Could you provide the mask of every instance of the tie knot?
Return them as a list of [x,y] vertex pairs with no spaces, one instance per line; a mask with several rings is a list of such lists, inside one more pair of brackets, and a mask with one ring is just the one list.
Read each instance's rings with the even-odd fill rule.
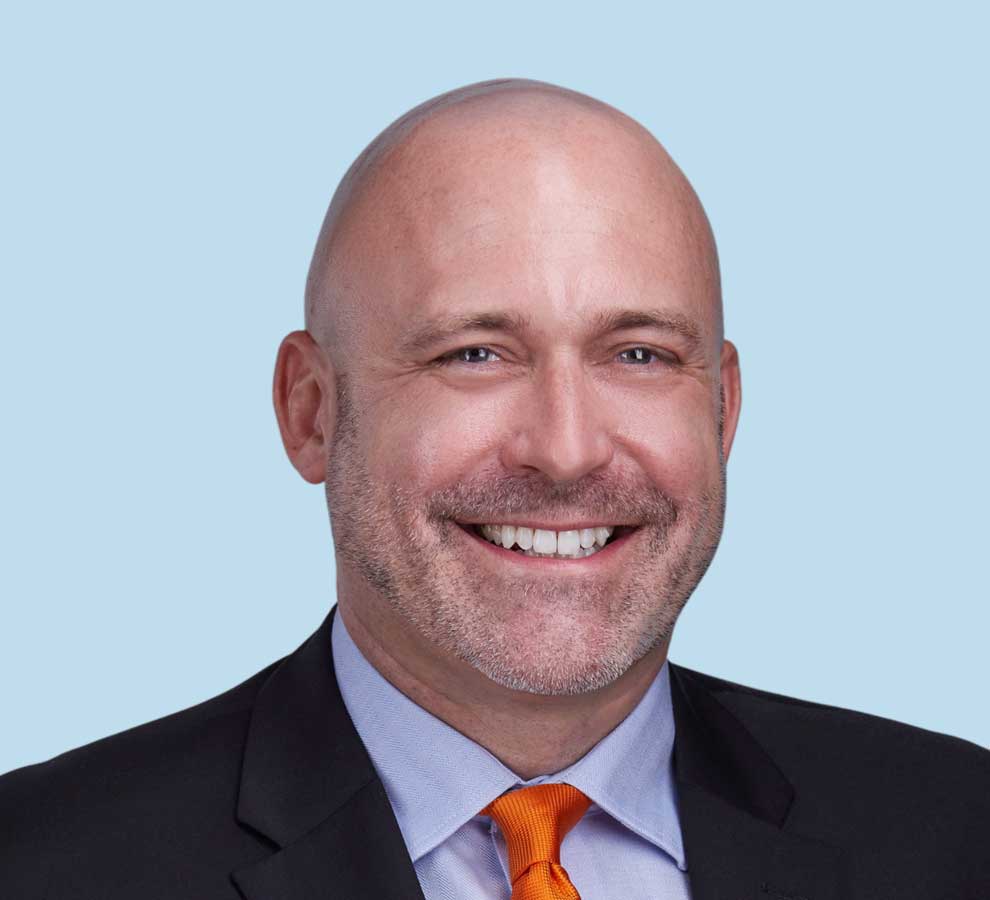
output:
[[503,831],[508,849],[510,876],[513,885],[534,863],[543,862],[560,866],[560,846],[564,837],[578,822],[590,805],[590,799],[579,790],[568,784],[557,783],[536,785],[512,791],[497,798],[482,810],[482,814],[490,815]]

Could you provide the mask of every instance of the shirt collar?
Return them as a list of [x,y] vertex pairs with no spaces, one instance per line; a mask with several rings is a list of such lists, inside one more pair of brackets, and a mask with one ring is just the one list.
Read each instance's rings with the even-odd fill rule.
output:
[[440,844],[496,797],[513,787],[565,781],[582,791],[599,807],[628,828],[670,855],[682,871],[686,867],[675,798],[671,762],[674,726],[667,661],[633,711],[581,759],[557,773],[524,781],[484,748],[439,719],[401,693],[368,662],[352,640],[339,613],[332,622],[332,659],[344,704],[385,788],[413,863]]

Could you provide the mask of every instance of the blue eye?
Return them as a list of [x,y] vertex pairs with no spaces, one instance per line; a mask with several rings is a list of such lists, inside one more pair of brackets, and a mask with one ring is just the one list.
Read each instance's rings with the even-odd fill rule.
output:
[[627,358],[628,361],[638,365],[644,365],[649,363],[653,359],[658,359],[657,354],[645,347],[636,347],[621,351],[620,356],[627,354],[633,355]]
[[[481,345],[459,348],[435,360],[437,364],[446,365],[457,362],[471,365],[488,363],[502,359],[497,353],[488,347]],[[646,366],[656,361],[663,362],[669,360],[646,347],[633,347],[620,352],[619,356],[632,365]]]
[[499,358],[497,354],[489,348],[482,346],[475,346],[473,347],[466,347],[453,352],[442,357],[440,361],[444,362],[485,363]]

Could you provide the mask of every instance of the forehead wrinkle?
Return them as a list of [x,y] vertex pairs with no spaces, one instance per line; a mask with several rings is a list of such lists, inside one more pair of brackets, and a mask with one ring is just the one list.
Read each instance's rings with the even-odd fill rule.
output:
[[[576,211],[585,210],[600,214],[592,220],[564,221],[536,221],[536,214],[530,214],[530,223],[515,223],[512,210],[495,211],[481,220],[455,228],[437,228],[435,222],[432,231],[412,226],[402,248],[416,252],[425,269],[436,275],[466,246],[473,251],[490,253],[513,243],[525,244],[530,236],[558,237],[585,236],[617,242],[661,264],[666,271],[677,274],[687,283],[707,282],[706,292],[711,289],[711,270],[706,260],[700,264],[696,257],[702,247],[695,229],[678,226],[659,227],[655,218],[651,219],[636,211],[589,201],[568,203]],[[565,242],[552,249],[549,244],[540,248],[540,256],[571,255]],[[579,247],[574,252],[584,254],[587,248]],[[477,201],[471,205],[488,207]]]

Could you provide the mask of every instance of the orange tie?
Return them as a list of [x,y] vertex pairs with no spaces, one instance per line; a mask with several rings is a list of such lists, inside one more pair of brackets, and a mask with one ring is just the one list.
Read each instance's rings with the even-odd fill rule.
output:
[[560,845],[564,837],[578,822],[590,805],[590,799],[576,788],[568,784],[555,783],[537,785],[512,791],[497,798],[482,810],[481,814],[491,816],[498,824],[506,839],[512,888],[511,900],[581,900],[560,861]]

